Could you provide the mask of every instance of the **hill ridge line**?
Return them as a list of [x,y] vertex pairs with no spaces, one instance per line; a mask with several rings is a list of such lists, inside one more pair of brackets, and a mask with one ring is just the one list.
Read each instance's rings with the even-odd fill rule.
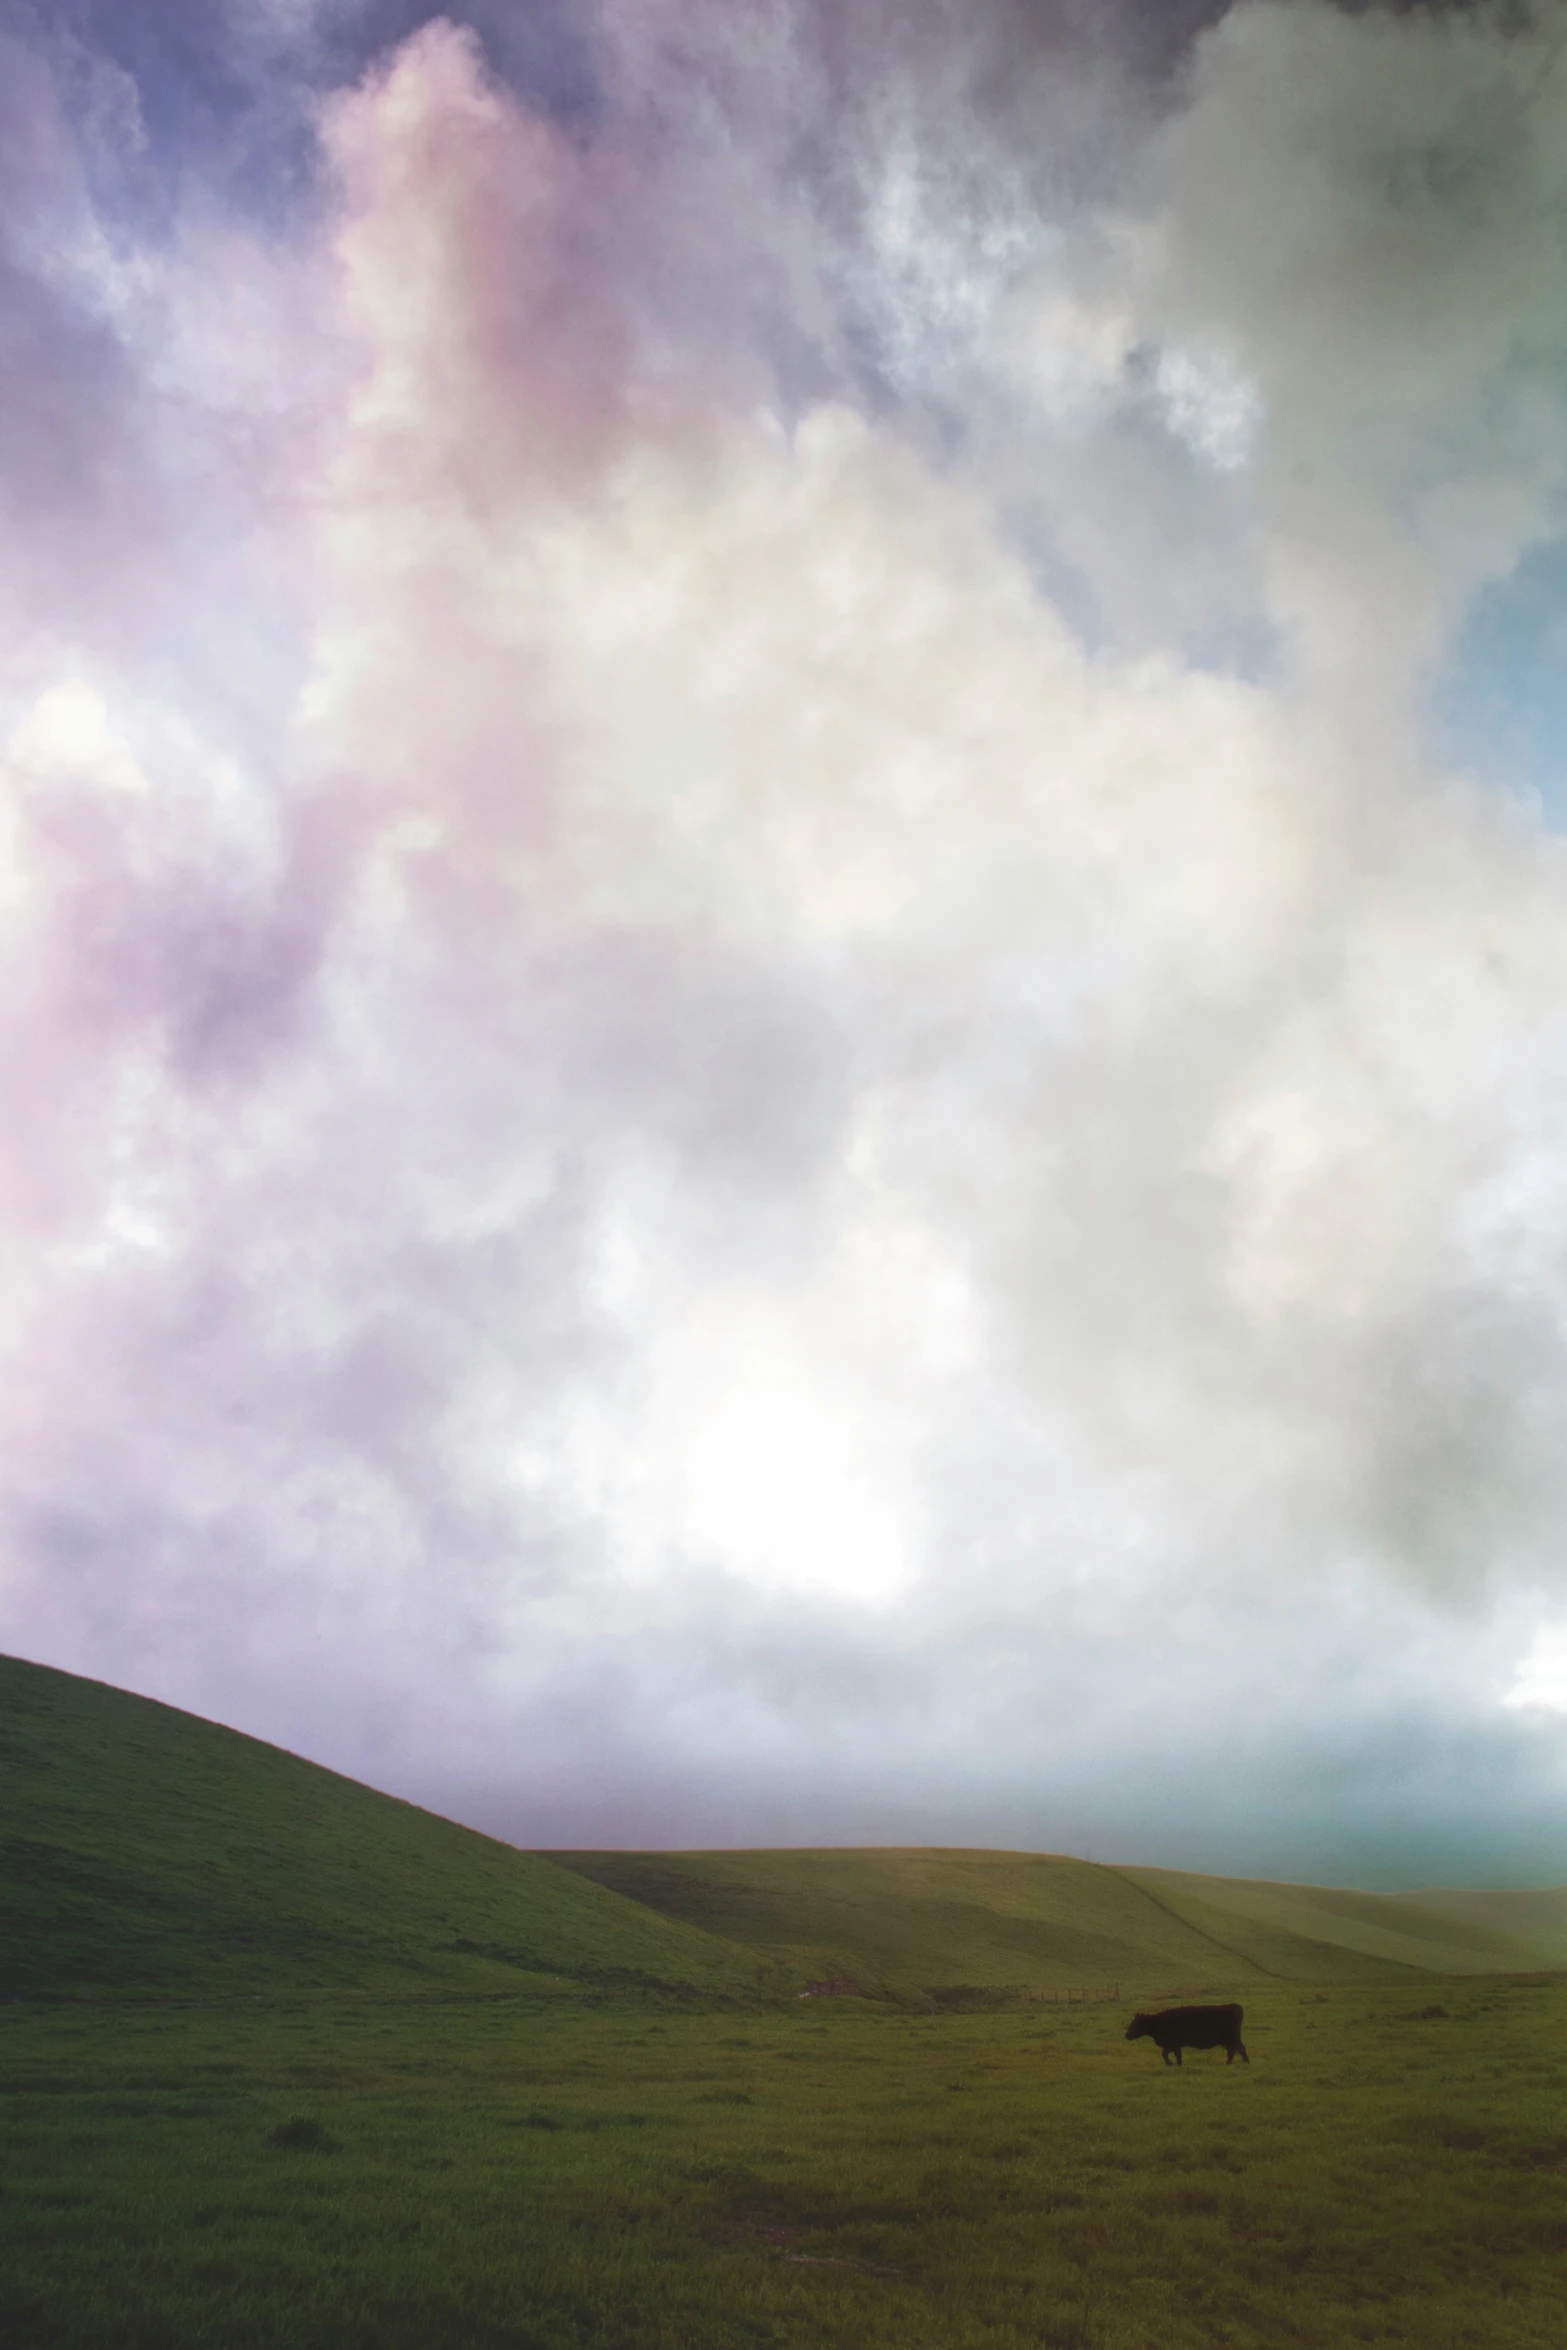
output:
[[1261,1961],[1236,1950],[1206,1928],[1197,1926],[1128,1875],[1124,1869],[1114,1864],[1100,1864],[1150,1902],[1156,1908],[1187,1930],[1195,1933],[1231,1958],[1239,1959],[1242,1964],[1256,1967],[1261,1973],[1276,1981],[1285,1980],[1276,1971],[1263,1965]]
[[1476,1915],[1452,1888],[1449,1914],[1418,1921],[1399,1897],[1087,1861],[1078,1856],[962,1846],[803,1846],[636,1852],[528,1851],[272,1744],[160,1701],[25,1660],[0,1658],[0,1755],[8,1832],[0,1840],[0,1997],[240,1999],[330,1990],[393,1996],[694,1999],[753,2005],[851,1981],[918,2002],[1030,1997],[1113,1980],[1135,1999],[1194,1970],[1243,1968],[1259,1985],[1553,1971],[1567,1967],[1567,1906],[1557,1894],[1475,1894]]

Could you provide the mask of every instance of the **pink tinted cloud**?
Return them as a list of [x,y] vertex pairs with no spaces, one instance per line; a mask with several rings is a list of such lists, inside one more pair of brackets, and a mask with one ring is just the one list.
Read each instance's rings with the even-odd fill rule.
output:
[[359,395],[361,494],[374,498],[456,497],[475,519],[500,519],[517,500],[572,495],[626,435],[631,395],[632,342],[616,278],[624,263],[625,229],[605,195],[606,161],[587,158],[561,130],[523,113],[484,77],[474,36],[439,19],[424,28],[354,92],[333,102],[323,120],[327,148],[341,182],[345,212],[337,243],[345,277],[348,322],[374,350],[373,368]]
[[[1239,1691],[1302,1686],[1277,1772],[1376,1750],[1381,1698],[1343,1660],[1418,1639],[1424,1591],[1479,1588],[1476,1527],[1538,1574],[1560,1486],[1539,1434],[1558,1391],[1546,1293],[1563,1189],[1537,1123],[1516,1147],[1485,1083],[1541,1105],[1559,1098],[1560,879],[1548,847],[1443,786],[1393,801],[1325,715],[1179,661],[1085,660],[957,446],[933,455],[924,411],[768,402],[780,309],[830,375],[847,232],[769,137],[726,157],[720,132],[748,119],[720,60],[701,141],[651,107],[587,138],[543,122],[487,78],[469,35],[435,22],[322,113],[333,205],[295,244],[196,227],[113,315],[114,379],[160,455],[158,533],[105,521],[98,581],[114,627],[30,645],[10,741],[16,891],[7,902],[9,1178],[6,1618],[14,1644],[179,1697],[532,1834],[847,1832],[1045,1820],[1041,1787],[1112,1782],[1125,1818],[1165,1745],[1222,1806],[1221,1712],[1267,1743]],[[940,139],[919,182],[951,236],[860,291],[951,355],[941,271],[973,260],[1007,205],[941,176]],[[1409,1750],[1479,1716],[1489,1649],[1448,1629],[1418,1703],[1385,1675]],[[801,1493],[859,1494],[862,1527],[920,1529],[877,1581]],[[1111,489],[1133,427],[1122,414],[1051,461]],[[760,1492],[814,1555],[783,1559],[755,1522]],[[1168,1603],[1186,1628],[1175,1665],[1137,1634]],[[921,139],[944,119],[938,74],[910,116]],[[83,432],[108,413],[88,370]],[[1088,297],[1040,313],[1081,328]]]

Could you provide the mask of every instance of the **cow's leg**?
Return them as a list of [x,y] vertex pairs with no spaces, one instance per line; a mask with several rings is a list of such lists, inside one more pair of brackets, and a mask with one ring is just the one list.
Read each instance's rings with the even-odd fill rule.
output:
[[1249,2066],[1249,2056],[1243,2042],[1238,2042],[1237,2047],[1243,2061]]
[[[1162,2058],[1163,2062],[1166,2067],[1170,2064],[1172,2051],[1167,2046],[1162,2048]],[[1177,2051],[1177,2062],[1179,2060]]]

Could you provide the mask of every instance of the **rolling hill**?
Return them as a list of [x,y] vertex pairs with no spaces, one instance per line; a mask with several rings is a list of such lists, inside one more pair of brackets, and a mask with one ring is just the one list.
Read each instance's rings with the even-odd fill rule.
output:
[[233,1996],[284,1988],[330,1987],[481,1992],[548,1975],[591,1984],[641,1980],[711,1993],[755,1988],[755,1959],[571,1873],[221,1726],[104,1685],[18,1660],[0,1658],[0,1998],[90,1993]]
[[1062,1857],[945,1849],[879,1850],[830,1849],[707,1853],[561,1853],[561,1864],[660,1913],[784,1961],[801,1977],[851,1978],[867,1986],[907,1992],[946,1986],[1011,1986],[1039,1990],[1161,1980],[1200,1983],[1235,1963],[1203,1933],[1109,1869]]
[[868,1992],[920,1997],[963,1986],[1051,1993],[1119,1984],[1127,1997],[1235,1993],[1271,1981],[1366,1982],[1567,1968],[1567,1891],[1372,1894],[1087,1863],[1062,1856],[944,1849],[523,1853],[241,1734],[142,1698],[41,1666],[0,1658],[0,1997],[233,1997],[312,1988],[468,1996],[535,1986],[654,1986],[712,1997],[798,1992],[812,1978],[852,1979]]
[[1375,1893],[1210,1877],[1142,1867],[1122,1873],[1212,1940],[1241,1949],[1271,1976],[1302,1981],[1324,1979],[1324,1955],[1332,1952],[1338,1980],[1369,1979],[1401,1971],[1444,1975],[1504,1973],[1567,1966],[1567,1888],[1548,1891]]
[[900,1991],[956,1984],[1016,1986],[1038,1992],[1119,1984],[1140,1993],[1241,1989],[1249,1981],[1366,1981],[1548,1969],[1567,1965],[1567,1892],[1394,1895],[1344,1892],[1094,1864],[1066,1857],[983,1851],[829,1850],[710,1853],[561,1853],[560,1863],[673,1919],[786,1961],[806,1976],[844,1977]]

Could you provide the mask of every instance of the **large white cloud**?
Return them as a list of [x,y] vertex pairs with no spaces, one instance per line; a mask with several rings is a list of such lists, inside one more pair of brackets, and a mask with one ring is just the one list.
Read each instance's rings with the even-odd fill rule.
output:
[[[80,493],[80,617],[7,623],[8,1514],[3,1618],[12,1645],[178,1697],[533,1838],[967,1834],[1118,1842],[1251,1866],[1538,1866],[1563,1800],[1549,1715],[1503,1701],[1538,1624],[1562,1613],[1567,866],[1532,816],[1426,754],[1420,697],[1468,595],[1549,527],[1559,489],[1557,93],[1551,31],[1252,4],[1205,36],[1177,104],[1107,56],[1061,55],[944,108],[951,60],[1010,54],[1018,24],[922,18],[884,97],[805,15],[720,23],[611,11],[606,103],[590,136],[507,94],[464,32],[432,23],[320,112],[331,204],[287,233],[194,205],[171,238],[104,229],[58,135],[11,188],[30,302],[86,319],[62,409],[124,452],[116,489]],[[1091,94],[1096,141],[1071,146],[1063,89]],[[74,244],[26,238],[69,199]],[[24,511],[22,549],[65,543]]]

